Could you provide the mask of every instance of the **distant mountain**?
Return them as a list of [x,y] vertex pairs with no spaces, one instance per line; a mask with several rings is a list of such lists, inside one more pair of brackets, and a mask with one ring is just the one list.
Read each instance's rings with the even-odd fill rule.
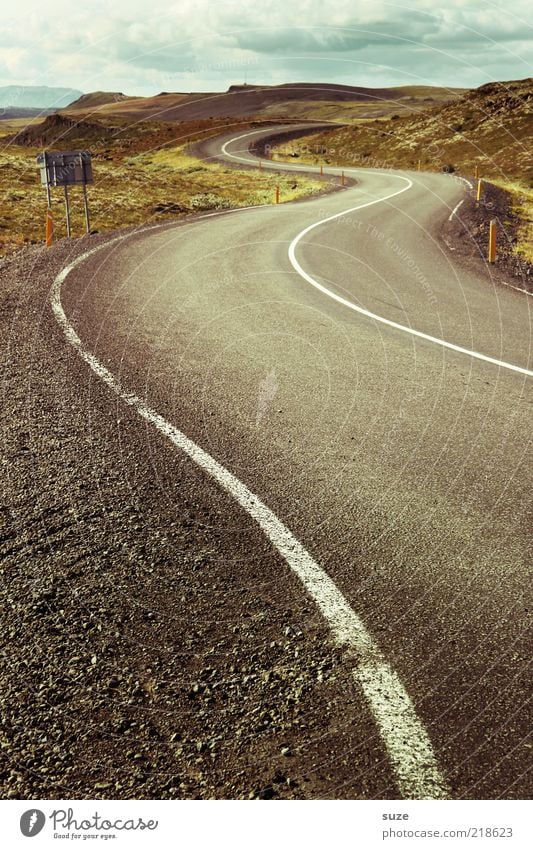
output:
[[0,86],[0,108],[11,107],[19,109],[23,108],[42,109],[54,109],[63,108],[82,96],[82,92],[69,88],[41,86]]
[[132,120],[189,121],[225,117],[240,118],[247,117],[276,118],[347,121],[362,118],[386,116],[392,112],[403,114],[425,110],[437,104],[451,101],[462,95],[467,90],[432,87],[397,87],[372,89],[348,85],[309,83],[294,83],[273,86],[233,85],[225,92],[172,93],[166,92],[150,97],[129,98],[111,93],[98,92],[84,97],[68,106],[66,113],[85,115],[97,110],[101,116],[115,116]]

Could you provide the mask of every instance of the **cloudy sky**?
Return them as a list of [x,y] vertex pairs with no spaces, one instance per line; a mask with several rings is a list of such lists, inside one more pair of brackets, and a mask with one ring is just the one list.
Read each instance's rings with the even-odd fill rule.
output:
[[75,5],[71,0],[13,0],[5,4],[0,23],[0,84],[70,86],[84,91],[107,90],[146,95],[167,91],[221,91],[234,82],[270,84],[299,81],[336,82],[357,85],[432,84],[472,87],[494,79],[514,79],[532,76],[533,28],[530,0],[440,0],[390,0],[207,0],[85,0]]

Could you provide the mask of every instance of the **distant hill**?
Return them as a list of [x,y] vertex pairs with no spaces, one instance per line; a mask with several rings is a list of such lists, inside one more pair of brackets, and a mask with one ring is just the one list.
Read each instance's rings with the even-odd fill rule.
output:
[[57,110],[51,109],[29,108],[21,108],[6,106],[8,107],[0,107],[0,120],[26,119],[43,116],[50,114]]
[[533,78],[523,80],[492,83],[481,86],[446,104],[435,107],[420,115],[394,116],[388,120],[369,121],[307,138],[299,147],[304,152],[304,146],[322,146],[332,151],[329,161],[358,163],[375,167],[416,168],[419,159],[423,168],[438,169],[449,166],[464,173],[473,174],[475,165],[479,165],[484,176],[495,178],[516,179],[533,186],[533,166],[531,156],[533,144]]
[[103,115],[116,116],[134,120],[186,121],[225,117],[236,118],[252,117],[285,118],[320,120],[324,119],[341,121],[385,116],[395,111],[404,114],[427,109],[436,104],[453,100],[467,90],[430,87],[368,88],[335,84],[295,83],[275,86],[233,85],[225,92],[197,93],[162,92],[154,97],[110,99],[99,104],[98,99],[101,93],[97,93],[70,105],[65,111],[69,114],[86,114],[93,109]]
[[57,109],[65,107],[82,95],[80,91],[69,88],[38,86],[0,86],[0,108],[10,107],[19,108],[28,108],[42,110]]
[[78,119],[76,120],[60,113],[55,113],[47,116],[45,120],[37,124],[29,126],[15,134],[10,140],[21,146],[30,147],[40,147],[44,148],[61,146],[66,144],[74,146],[82,142],[84,146],[104,143],[114,137],[114,129],[105,126],[100,122],[91,122]]
[[139,98],[133,98],[120,92],[112,92],[99,91],[81,95],[78,99],[67,105],[69,111],[76,110],[92,110],[104,105],[109,104],[113,105],[128,100],[135,100]]

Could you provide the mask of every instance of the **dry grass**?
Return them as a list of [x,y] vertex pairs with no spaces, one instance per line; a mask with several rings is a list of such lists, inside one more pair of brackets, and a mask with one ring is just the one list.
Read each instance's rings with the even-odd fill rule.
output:
[[[373,101],[351,102],[316,101],[296,100],[278,104],[274,104],[263,109],[261,115],[265,118],[269,117],[296,120],[304,119],[320,121],[324,120],[340,123],[354,123],[376,119],[388,118],[393,115],[404,116],[426,112],[440,102],[438,97],[407,96],[394,100],[385,99]],[[450,94],[448,99],[454,96]]]
[[31,118],[23,117],[7,119],[2,118],[0,121],[0,139],[15,132],[17,132],[28,126],[36,126],[44,122],[46,116],[36,116]]
[[[177,217],[190,211],[274,203],[275,187],[279,185],[281,203],[323,190],[323,184],[303,177],[235,170],[211,163],[202,162],[183,153],[187,143],[220,131],[221,123],[205,121],[179,127],[153,123],[140,126],[92,124],[84,129],[85,138],[74,131],[75,139],[70,138],[68,128],[60,133],[56,144],[47,144],[47,149],[89,148],[93,151],[94,184],[88,187],[92,228],[100,231]],[[35,144],[24,146],[10,143],[0,153],[0,196],[2,200],[2,216],[0,220],[0,255],[26,244],[43,241],[47,195],[40,184],[35,158],[41,149]],[[82,192],[79,186],[70,189],[73,235],[82,235],[85,229]],[[53,189],[51,194],[56,238],[66,235],[62,189]],[[238,129],[250,126],[242,123]],[[41,132],[43,124],[34,131]]]
[[520,218],[521,222],[518,234],[518,241],[514,248],[515,251],[519,257],[529,263],[533,264],[533,188],[527,186],[519,182],[512,182],[496,179],[491,181],[508,192],[511,195],[513,212]]

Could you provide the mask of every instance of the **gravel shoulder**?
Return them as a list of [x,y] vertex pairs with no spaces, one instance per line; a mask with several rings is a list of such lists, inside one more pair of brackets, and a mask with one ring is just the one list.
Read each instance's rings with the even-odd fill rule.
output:
[[478,205],[475,198],[475,190],[468,192],[463,203],[451,221],[446,222],[443,232],[448,249],[453,249],[462,262],[471,268],[480,269],[486,262],[489,237],[490,220],[495,219],[497,224],[497,262],[491,266],[492,279],[503,285],[509,285],[533,294],[533,265],[518,256],[514,249],[518,240],[518,232],[522,222],[512,208],[512,199],[508,192],[489,182],[484,182],[482,199]]

